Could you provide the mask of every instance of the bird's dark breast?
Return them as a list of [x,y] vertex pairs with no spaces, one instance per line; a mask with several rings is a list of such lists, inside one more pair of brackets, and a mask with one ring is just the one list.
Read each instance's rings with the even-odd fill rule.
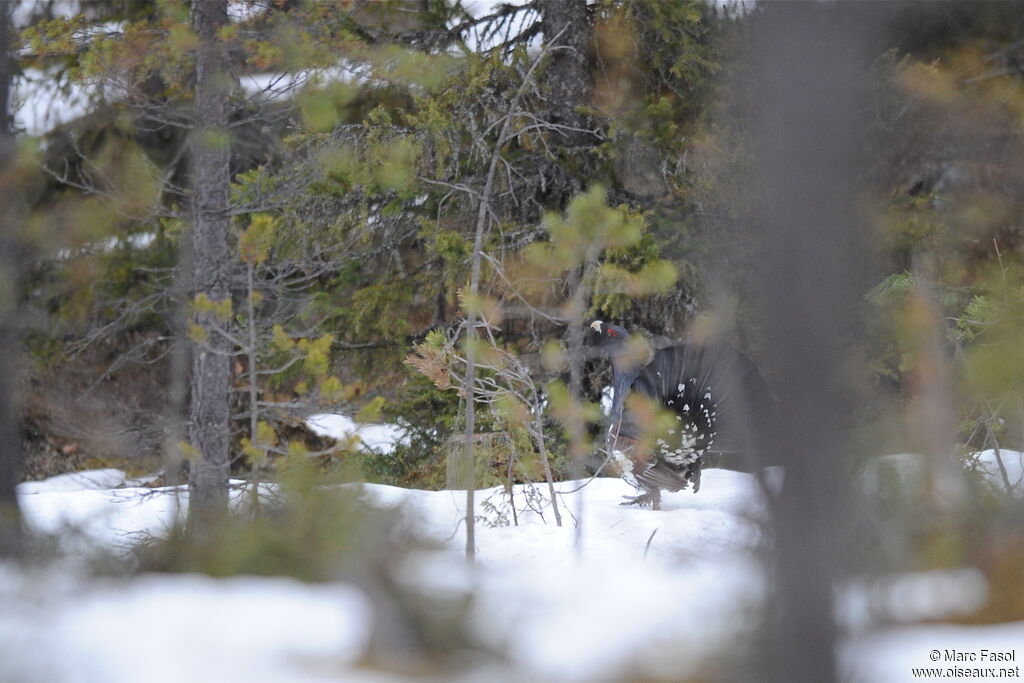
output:
[[[655,451],[666,463],[680,467],[688,465],[710,448],[717,433],[718,411],[718,394],[725,382],[723,374],[710,359],[704,348],[683,345],[660,350],[648,365],[640,371],[629,390],[652,399],[674,417],[674,423],[665,433],[657,435]],[[641,437],[644,427],[630,411],[626,409],[618,434],[636,439]]]

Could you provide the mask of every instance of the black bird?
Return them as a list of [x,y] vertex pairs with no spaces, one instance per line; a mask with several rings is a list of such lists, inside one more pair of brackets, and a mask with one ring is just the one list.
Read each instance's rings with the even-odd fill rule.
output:
[[[772,409],[773,401],[765,381],[751,360],[728,345],[690,342],[652,350],[642,342],[637,344],[624,328],[596,320],[591,326],[590,341],[611,357],[613,368],[613,398],[606,444],[612,468],[641,493],[622,504],[660,509],[661,490],[676,491],[691,487],[695,494],[700,488],[701,468],[705,458],[719,440],[720,427],[725,427],[731,444],[742,444],[743,412]],[[675,417],[675,424],[663,433],[645,435],[646,421],[636,405],[627,405],[627,399],[632,393],[647,397]]]

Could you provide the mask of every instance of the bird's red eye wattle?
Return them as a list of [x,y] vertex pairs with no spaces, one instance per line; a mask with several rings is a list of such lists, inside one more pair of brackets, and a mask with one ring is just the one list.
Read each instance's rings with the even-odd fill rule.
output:
[[617,336],[614,330],[610,329],[608,331],[608,335],[614,337],[616,337]]

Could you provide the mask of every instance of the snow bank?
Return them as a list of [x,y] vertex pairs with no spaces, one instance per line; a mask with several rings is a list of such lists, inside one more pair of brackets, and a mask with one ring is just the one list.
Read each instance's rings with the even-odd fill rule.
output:
[[[884,497],[886,492],[899,491],[911,495],[920,494],[929,483],[929,468],[934,467],[936,463],[929,463],[928,456],[915,453],[899,453],[872,457],[866,461],[862,473],[862,484],[864,492],[872,498]],[[1014,495],[1024,495],[1024,452],[1001,449],[999,455]],[[988,449],[971,455],[977,458],[980,473],[998,490],[1006,492],[1006,484],[994,450]],[[948,487],[955,484],[946,477],[940,477],[929,484]]]
[[164,489],[126,489],[113,490],[43,491],[21,497],[22,511],[29,526],[37,532],[60,536],[64,549],[86,551],[93,547],[116,548],[130,543],[141,534],[163,535],[171,526],[177,515],[183,515],[187,507],[187,493]]
[[[992,484],[1001,490],[1006,490],[1006,481],[1009,481],[1011,490],[1017,495],[1024,495],[1024,453],[1012,450],[1000,449],[998,458],[993,448],[976,453],[979,467]],[[1004,468],[1006,475],[1005,481],[1003,477]],[[1000,460],[1003,465],[1000,469]]]
[[[17,486],[23,515],[29,526],[37,532],[58,537],[64,550],[75,552],[86,552],[96,548],[117,550],[128,546],[146,535],[162,536],[177,522],[183,522],[188,505],[188,487],[149,488],[142,486],[125,486],[121,488],[104,489],[96,488],[104,481],[117,485],[137,483],[138,480],[127,480],[124,472],[117,470],[92,470],[68,475],[62,475],[38,482],[26,482]],[[231,480],[230,501],[233,506],[242,505],[251,494],[252,486],[241,480]],[[261,495],[269,492],[269,484],[260,484]]]
[[63,474],[39,481],[21,483],[17,487],[18,495],[30,495],[53,492],[73,492],[87,490],[100,490],[118,488],[126,482],[126,475],[123,471],[116,469],[98,469],[93,470]]
[[[479,561],[495,565],[517,562],[566,564],[575,562],[577,556],[574,517],[583,498],[584,526],[581,551],[589,558],[614,560],[647,556],[669,561],[754,549],[764,538],[758,521],[763,505],[754,476],[728,470],[704,469],[700,493],[681,492],[664,495],[662,511],[619,507],[624,495],[634,495],[634,490],[618,478],[598,478],[585,482],[562,482],[557,484],[564,526],[557,527],[547,500],[547,487],[513,487],[517,508],[523,507],[528,493],[541,498],[545,507],[539,511],[528,510],[519,514],[520,526],[511,526],[512,515],[502,486],[475,492]],[[372,504],[387,507],[402,506],[410,522],[425,537],[458,548],[463,541],[460,531],[465,509],[464,491],[423,491],[380,485],[365,485],[365,496]]]
[[405,442],[404,430],[400,426],[393,424],[366,424],[356,423],[352,418],[345,415],[333,413],[334,414],[317,414],[307,418],[307,424],[318,434],[341,440],[356,438],[366,447],[376,452],[384,454],[391,453],[396,445]]

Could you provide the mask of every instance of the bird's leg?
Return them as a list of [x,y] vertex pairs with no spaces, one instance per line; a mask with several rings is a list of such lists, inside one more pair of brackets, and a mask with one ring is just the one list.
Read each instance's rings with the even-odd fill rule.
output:
[[689,466],[686,473],[686,477],[692,486],[693,493],[696,493],[700,490],[701,482],[702,458],[699,458]]
[[624,502],[620,503],[621,506],[634,506],[642,508],[650,506],[652,510],[661,510],[661,501],[660,490],[656,489],[648,489],[646,493],[633,497],[627,496],[623,496]]

